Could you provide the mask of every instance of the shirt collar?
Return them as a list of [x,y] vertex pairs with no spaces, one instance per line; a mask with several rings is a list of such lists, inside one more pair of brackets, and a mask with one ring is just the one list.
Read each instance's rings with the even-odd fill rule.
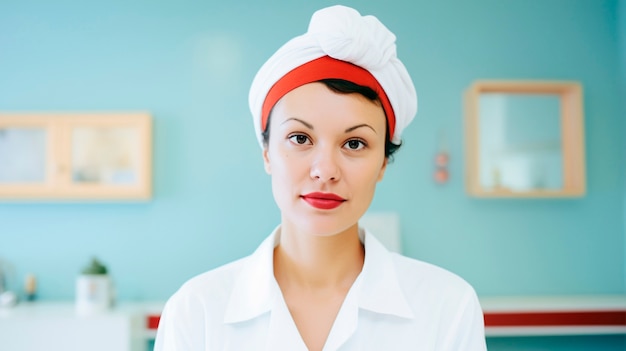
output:
[[273,252],[279,241],[280,237],[280,227],[277,227],[261,244],[254,253],[246,258],[241,270],[235,279],[231,295],[226,310],[224,318],[224,323],[234,323],[248,320],[259,316],[271,310],[276,297],[279,292],[279,288],[274,276],[273,269]]
[[[235,323],[252,319],[270,311],[274,305],[275,300],[280,291],[273,272],[273,252],[280,239],[280,227],[277,227],[262,243],[252,255],[246,258],[241,270],[236,277],[224,318],[224,323]],[[364,243],[365,251],[365,257],[363,269],[356,282],[358,307],[377,313],[394,315],[404,318],[413,318],[414,314],[401,288],[392,258],[392,254],[371,234],[360,227],[359,232],[360,240]]]
[[365,251],[365,256],[364,265],[360,277],[361,280],[359,289],[358,300],[359,307],[377,313],[394,315],[399,317],[413,319],[414,315],[412,310],[400,285],[399,278],[393,260],[393,254],[386,249],[373,235],[363,228],[359,228],[359,233],[360,239],[364,243]]

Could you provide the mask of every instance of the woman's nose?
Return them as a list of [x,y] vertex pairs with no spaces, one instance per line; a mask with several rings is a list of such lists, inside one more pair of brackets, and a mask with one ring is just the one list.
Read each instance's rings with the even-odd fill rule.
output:
[[316,154],[313,160],[311,167],[310,174],[313,179],[325,182],[328,181],[337,181],[340,177],[340,168],[337,162],[338,155],[337,155],[331,150],[325,150],[325,148],[320,148]]

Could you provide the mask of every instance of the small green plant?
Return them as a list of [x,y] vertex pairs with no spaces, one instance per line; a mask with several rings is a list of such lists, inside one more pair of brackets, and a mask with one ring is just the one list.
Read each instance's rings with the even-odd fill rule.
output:
[[103,275],[107,274],[107,269],[98,259],[94,257],[91,261],[89,265],[85,267],[82,271],[82,274],[89,275]]

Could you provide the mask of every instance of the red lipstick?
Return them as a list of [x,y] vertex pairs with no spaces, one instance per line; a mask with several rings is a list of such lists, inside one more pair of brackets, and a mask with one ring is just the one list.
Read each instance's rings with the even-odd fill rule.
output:
[[328,210],[333,209],[341,205],[341,204],[347,200],[333,193],[312,192],[308,194],[302,195],[303,200],[304,200],[310,205],[314,207],[319,209]]

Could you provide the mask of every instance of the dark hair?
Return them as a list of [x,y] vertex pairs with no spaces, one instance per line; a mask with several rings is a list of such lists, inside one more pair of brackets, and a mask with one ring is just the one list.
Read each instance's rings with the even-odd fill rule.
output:
[[[361,95],[373,102],[380,103],[378,94],[371,88],[353,83],[349,81],[341,79],[324,79],[319,81],[327,86],[331,90],[337,93],[346,94],[356,93]],[[389,125],[386,118],[386,132],[385,153],[385,157],[388,158],[388,161],[392,161],[392,155],[400,148],[401,144],[396,144],[392,143],[389,133]],[[270,111],[265,129],[262,133],[262,137],[264,146],[267,147],[269,143],[270,126],[270,122],[272,111]]]

